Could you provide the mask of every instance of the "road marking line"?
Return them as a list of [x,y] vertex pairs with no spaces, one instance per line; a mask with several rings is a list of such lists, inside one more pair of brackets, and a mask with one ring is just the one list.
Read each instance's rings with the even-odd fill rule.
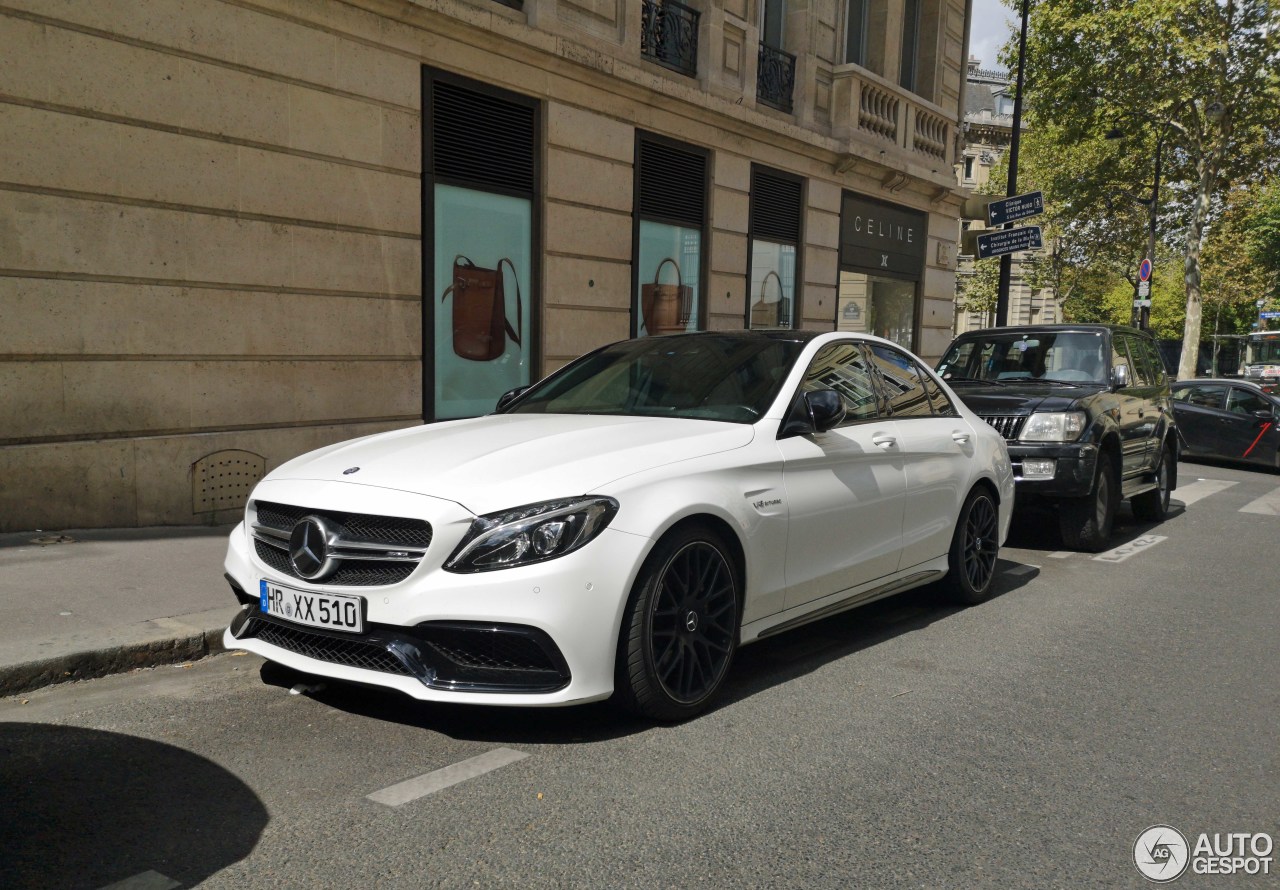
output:
[[1266,515],[1280,515],[1280,487],[1270,493],[1258,498],[1241,508],[1239,512]]
[[1238,484],[1234,482],[1208,479],[1201,479],[1196,482],[1185,486],[1179,485],[1173,493],[1172,497],[1186,505],[1190,505],[1204,498],[1212,495]]
[[1011,575],[1022,575],[1031,573],[1039,570],[1040,566],[1028,565],[1024,564],[1008,570],[1007,569],[1006,574]]
[[174,890],[183,886],[179,883],[153,870],[145,872],[106,886],[100,890]]
[[1068,558],[1074,555],[1074,551],[1056,551],[1058,552],[1047,553],[1047,558],[1062,559]]
[[368,799],[392,807],[396,807],[525,758],[528,754],[507,748],[498,748],[461,762],[419,776],[367,795]]
[[1138,553],[1167,540],[1167,536],[1146,535],[1135,539],[1129,543],[1093,557],[1094,561],[1105,561],[1115,563],[1121,562]]

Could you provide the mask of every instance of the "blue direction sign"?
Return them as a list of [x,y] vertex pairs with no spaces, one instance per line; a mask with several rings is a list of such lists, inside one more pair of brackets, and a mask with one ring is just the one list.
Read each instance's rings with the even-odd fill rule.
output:
[[979,259],[1003,255],[1022,251],[1042,248],[1042,235],[1040,226],[1026,226],[977,235],[977,255]]
[[1043,213],[1044,209],[1043,195],[1041,190],[1029,193],[990,202],[987,206],[987,225],[992,226],[997,226],[1027,218]]
[[1266,320],[1280,318],[1280,311],[1266,311],[1259,314],[1259,318]]

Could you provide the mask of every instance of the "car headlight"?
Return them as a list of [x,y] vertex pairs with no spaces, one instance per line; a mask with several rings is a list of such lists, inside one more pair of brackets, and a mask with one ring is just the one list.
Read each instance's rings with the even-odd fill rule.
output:
[[1071,412],[1037,413],[1030,416],[1018,438],[1025,442],[1073,442],[1084,432],[1087,418],[1085,412],[1073,411]]
[[473,523],[467,534],[443,566],[446,570],[463,573],[486,571],[527,565],[560,557],[581,548],[606,528],[618,510],[620,504],[611,497],[585,496],[578,498],[542,502],[479,517]]

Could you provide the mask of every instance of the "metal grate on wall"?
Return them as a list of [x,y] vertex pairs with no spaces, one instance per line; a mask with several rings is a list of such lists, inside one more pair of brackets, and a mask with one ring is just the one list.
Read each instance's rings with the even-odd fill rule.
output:
[[435,78],[432,82],[430,141],[432,174],[438,176],[505,191],[532,192],[535,186],[535,109],[533,105],[515,102]]
[[639,146],[639,191],[638,208],[641,216],[662,219],[699,228],[704,225],[706,208],[707,156],[702,151],[682,148],[642,137]]
[[212,511],[243,508],[253,487],[265,474],[266,460],[264,456],[241,450],[225,450],[204,456],[195,462],[191,467],[192,489],[192,514]]
[[793,177],[778,175],[759,169],[753,169],[751,182],[750,229],[753,237],[785,243],[799,244],[801,236],[801,220],[803,205],[802,181]]

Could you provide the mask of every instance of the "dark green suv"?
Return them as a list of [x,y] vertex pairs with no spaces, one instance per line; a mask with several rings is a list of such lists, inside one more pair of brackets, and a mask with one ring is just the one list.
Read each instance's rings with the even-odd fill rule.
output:
[[936,369],[961,399],[1005,437],[1015,469],[1017,503],[1046,502],[1057,508],[1063,541],[1070,548],[1094,552],[1106,549],[1118,502],[1127,497],[1137,518],[1158,523],[1165,518],[1177,476],[1178,445],[1169,382],[1153,338],[1146,332],[1127,327],[1103,325],[1050,325],[995,328],[965,333],[953,340]]

